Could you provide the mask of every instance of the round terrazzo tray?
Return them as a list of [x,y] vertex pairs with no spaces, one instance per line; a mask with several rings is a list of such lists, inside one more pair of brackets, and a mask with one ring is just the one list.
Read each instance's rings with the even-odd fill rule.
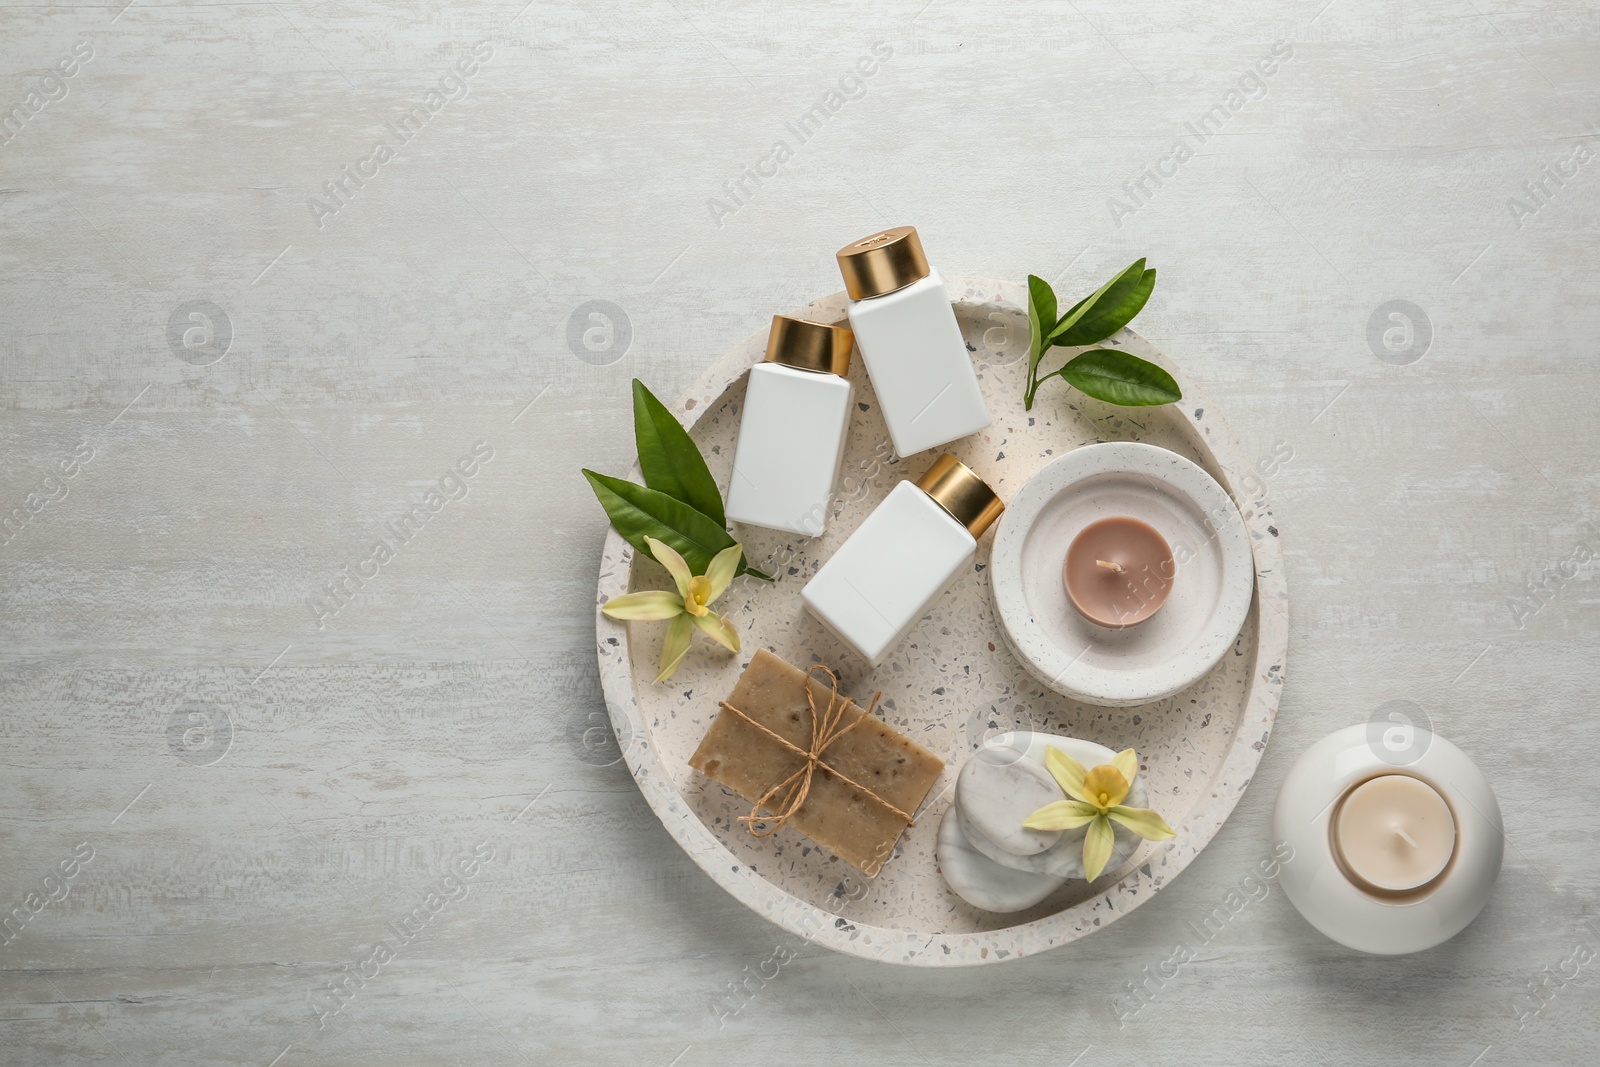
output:
[[[778,577],[775,586],[741,577],[716,605],[739,628],[744,651],[735,657],[700,639],[670,682],[653,684],[665,625],[617,622],[599,614],[599,604],[634,588],[666,588],[667,574],[608,530],[599,575],[595,616],[600,672],[608,708],[628,765],[656,816],[696,863],[735,897],[776,924],[829,948],[870,959],[921,966],[964,966],[1014,959],[1075,940],[1113,921],[1160,890],[1211,840],[1243,793],[1265,748],[1281,691],[1288,627],[1282,554],[1267,503],[1240,488],[1255,466],[1230,430],[1174,370],[1186,399],[1169,407],[1120,410],[1053,382],[1043,388],[1032,412],[1021,410],[1028,327],[1021,284],[953,276],[950,292],[994,422],[987,430],[946,446],[1008,499],[1052,459],[1079,445],[1110,440],[1143,441],[1169,449],[1206,468],[1238,504],[1250,537],[1256,573],[1256,598],[1230,653],[1197,683],[1162,700],[1125,709],[1089,706],[1048,690],[1012,657],[999,630],[987,579],[991,534],[982,539],[971,572],[960,577],[878,669],[870,671],[802,609],[799,589],[898,481],[920,475],[938,451],[897,459],[860,359],[850,368],[857,404],[826,535],[812,540],[752,527],[733,527],[754,565]],[[817,660],[839,671],[842,691],[863,700],[882,689],[878,713],[888,722],[946,760],[945,770],[877,879],[869,880],[792,829],[756,840],[737,821],[750,804],[690,768],[687,762],[756,647],[766,647],[802,669]],[[1176,840],[1143,846],[1091,891],[1074,880],[1027,911],[1002,915],[979,911],[948,891],[933,859],[939,826],[960,764],[988,738],[1013,730],[1039,730],[1139,750],[1150,803],[1179,831]],[[721,486],[729,478],[748,368],[763,357],[766,325],[715,363],[672,408],[687,423]],[[839,292],[789,313],[821,322],[844,319],[846,294]],[[1149,343],[1126,329],[1106,343],[1173,368]]]

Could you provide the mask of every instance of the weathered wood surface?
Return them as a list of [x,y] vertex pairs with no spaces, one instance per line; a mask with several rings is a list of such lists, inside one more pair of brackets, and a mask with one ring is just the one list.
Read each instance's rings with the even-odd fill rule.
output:
[[[0,341],[0,737],[0,1061],[8,1064],[873,1063],[1589,1063],[1597,1043],[1596,699],[1597,397],[1600,16],[1582,2],[1083,4],[699,5],[6,5],[0,18]],[[1139,329],[1181,364],[1252,444],[1284,531],[1294,608],[1290,679],[1260,777],[1214,845],[1161,897],[1102,933],[1042,958],[976,971],[929,973],[869,965],[796,944],[714,887],[657,825],[607,741],[589,641],[602,518],[576,468],[625,469],[629,378],[670,396],[771,314],[838,288],[832,250],[875,226],[913,221],[943,270],[1004,278],[1039,272],[1078,292],[1142,254],[1162,272]],[[1277,783],[1305,745],[1407,699],[1493,775],[1510,837],[1502,883],[1484,915],[1449,945],[1409,959],[1366,959],[1321,939],[1273,887],[1248,898]],[[1402,364],[1405,325],[1373,314],[1392,299],[1421,307],[1432,333],[1424,356]],[[371,547],[433,487],[443,500],[385,561]],[[581,334],[595,298],[624,308],[628,332]],[[789,126],[834,89],[836,110],[802,143]],[[350,569],[348,604],[323,598]]]

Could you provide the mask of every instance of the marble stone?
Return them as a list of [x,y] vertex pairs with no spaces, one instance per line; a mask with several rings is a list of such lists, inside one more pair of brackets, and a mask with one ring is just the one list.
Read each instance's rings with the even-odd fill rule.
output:
[[[1015,780],[980,770],[972,788],[958,791],[949,813],[954,813],[954,827],[939,826],[939,870],[957,869],[963,883],[950,882],[950,887],[969,904],[989,910],[1020,910],[1033,904],[991,909],[966,893],[968,887],[988,901],[1017,901],[1026,895],[1020,889],[1035,883],[1018,883],[998,870],[1054,880],[1059,886],[1074,878],[1083,879],[1083,839],[1089,829],[1058,830],[1056,844],[1041,851],[1009,851],[1001,841],[1017,840],[1000,827],[1000,836],[991,831],[996,819],[974,819],[974,813],[1001,813],[1006,802],[980,792],[986,783],[998,790],[1008,790]],[[1018,731],[993,738],[963,764],[957,781],[966,782],[969,767],[1037,768],[1051,785],[1045,804],[1067,797],[1045,767],[1045,750],[1057,748],[1087,767],[1109,762],[1116,752],[1078,737],[1062,737],[1030,731]],[[1138,851],[1143,839],[1122,825],[1112,824],[1113,846],[1101,879],[1115,872]],[[961,847],[987,859],[989,866],[944,856],[947,831],[959,838]],[[1141,809],[1150,804],[1140,776],[1135,776],[1128,792],[1128,806]],[[1018,824],[1034,809],[1030,808],[1018,815]]]
[[937,841],[937,856],[939,871],[950,888],[966,902],[985,911],[1007,913],[1025,910],[1038,904],[1066,882],[1064,878],[1015,870],[999,865],[972,846],[960,828],[955,807],[950,806],[941,821]]
[[1049,850],[1061,837],[1061,831],[1044,831],[1027,828],[1022,824],[1033,811],[1063,798],[1062,790],[1044,766],[1016,755],[1012,750],[985,746],[966,761],[958,775],[954,804],[966,823],[1004,852],[1020,856],[1032,856]]

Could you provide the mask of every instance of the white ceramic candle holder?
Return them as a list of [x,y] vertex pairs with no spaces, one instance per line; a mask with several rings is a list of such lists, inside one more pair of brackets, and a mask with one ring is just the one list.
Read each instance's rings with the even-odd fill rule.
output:
[[[1376,954],[1405,954],[1434,947],[1457,934],[1477,916],[1489,898],[1502,863],[1504,836],[1499,805],[1483,773],[1456,745],[1422,728],[1407,727],[1403,745],[1396,745],[1382,724],[1358,724],[1339,730],[1311,746],[1291,768],[1281,787],[1273,817],[1273,842],[1289,845],[1293,857],[1283,865],[1280,880],[1289,899],[1306,920],[1330,938],[1353,949]],[[1454,850],[1442,873],[1419,889],[1389,893],[1362,888],[1340,861],[1333,826],[1342,800],[1355,788],[1383,775],[1404,774],[1428,784],[1444,798],[1455,824]]]
[[[992,589],[1002,632],[1018,660],[1041,682],[1067,697],[1102,706],[1135,706],[1173,695],[1203,678],[1231,648],[1249,613],[1255,578],[1250,538],[1241,515],[1226,491],[1202,467],[1167,449],[1132,441],[1084,445],[1054,460],[1026,482],[1000,517],[992,551]],[[1073,607],[1062,584],[1062,563],[1073,539],[1093,521],[1123,514],[1152,526],[1173,549],[1176,571],[1166,602],[1152,616],[1135,626],[1113,630],[1088,621]]]

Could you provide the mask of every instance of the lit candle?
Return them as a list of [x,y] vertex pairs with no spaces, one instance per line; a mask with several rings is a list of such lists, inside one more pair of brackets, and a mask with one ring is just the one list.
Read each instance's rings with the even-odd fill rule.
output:
[[1141,623],[1155,613],[1166,600],[1176,571],[1169,543],[1151,525],[1132,517],[1116,516],[1090,522],[1072,541],[1063,563],[1063,582],[1068,598],[1081,615],[1097,625],[1118,629]]
[[1410,775],[1395,773],[1375,777],[1346,792],[1334,822],[1333,845],[1347,870],[1360,887],[1389,893],[1416,890],[1437,879],[1449,863],[1456,847],[1456,822],[1448,804],[1434,787]]

